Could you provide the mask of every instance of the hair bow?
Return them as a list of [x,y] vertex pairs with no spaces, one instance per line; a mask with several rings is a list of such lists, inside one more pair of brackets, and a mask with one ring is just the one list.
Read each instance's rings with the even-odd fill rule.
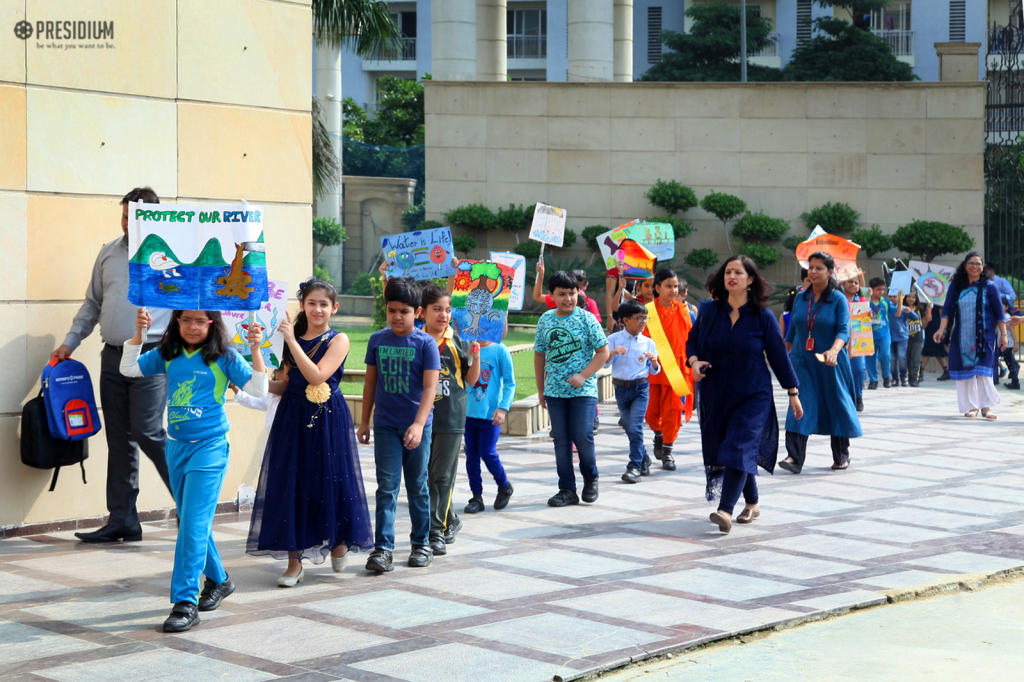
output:
[[316,281],[316,276],[312,276],[300,284],[297,292],[295,297],[302,299],[304,289],[311,284]]

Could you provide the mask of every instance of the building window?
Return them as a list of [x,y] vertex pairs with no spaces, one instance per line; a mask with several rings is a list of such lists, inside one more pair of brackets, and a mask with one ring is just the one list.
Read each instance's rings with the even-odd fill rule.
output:
[[875,31],[911,31],[911,2],[897,0],[881,10],[872,12],[871,17],[871,28]]
[[797,15],[796,35],[798,44],[810,40],[812,36],[812,26],[811,22],[812,16],[812,0],[798,0],[796,9]]
[[546,58],[547,11],[542,9],[507,10],[507,57],[511,59],[529,59]]
[[662,54],[662,43],[661,39],[662,27],[662,7],[648,7],[647,26],[648,45],[647,46],[647,62],[653,65],[659,61]]
[[950,42],[966,42],[966,4],[965,0],[950,0],[949,37]]

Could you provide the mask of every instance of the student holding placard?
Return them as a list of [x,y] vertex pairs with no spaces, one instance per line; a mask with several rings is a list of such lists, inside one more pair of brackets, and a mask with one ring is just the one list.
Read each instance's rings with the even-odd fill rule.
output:
[[870,301],[872,317],[875,354],[867,359],[867,370],[869,381],[868,388],[872,390],[877,389],[878,383],[879,366],[880,365],[885,388],[890,388],[891,366],[891,336],[889,326],[889,315],[893,307],[892,303],[884,296],[886,288],[884,279],[876,277],[869,280],[870,294]]

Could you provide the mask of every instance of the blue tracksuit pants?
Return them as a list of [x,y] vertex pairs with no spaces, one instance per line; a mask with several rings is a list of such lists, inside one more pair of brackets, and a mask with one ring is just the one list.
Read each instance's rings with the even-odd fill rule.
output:
[[228,578],[212,536],[212,525],[228,462],[229,446],[226,434],[194,442],[167,439],[166,455],[172,494],[176,503],[179,522],[171,585],[171,603],[187,601],[197,604],[201,589],[200,579],[202,575],[219,584]]

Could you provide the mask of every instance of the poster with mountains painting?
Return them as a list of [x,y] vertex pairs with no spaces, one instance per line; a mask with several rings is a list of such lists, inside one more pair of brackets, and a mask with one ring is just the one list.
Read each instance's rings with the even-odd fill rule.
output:
[[138,306],[185,310],[250,311],[257,310],[269,299],[263,227],[263,207],[255,205],[201,205],[142,204],[132,202],[129,206],[129,301]]

